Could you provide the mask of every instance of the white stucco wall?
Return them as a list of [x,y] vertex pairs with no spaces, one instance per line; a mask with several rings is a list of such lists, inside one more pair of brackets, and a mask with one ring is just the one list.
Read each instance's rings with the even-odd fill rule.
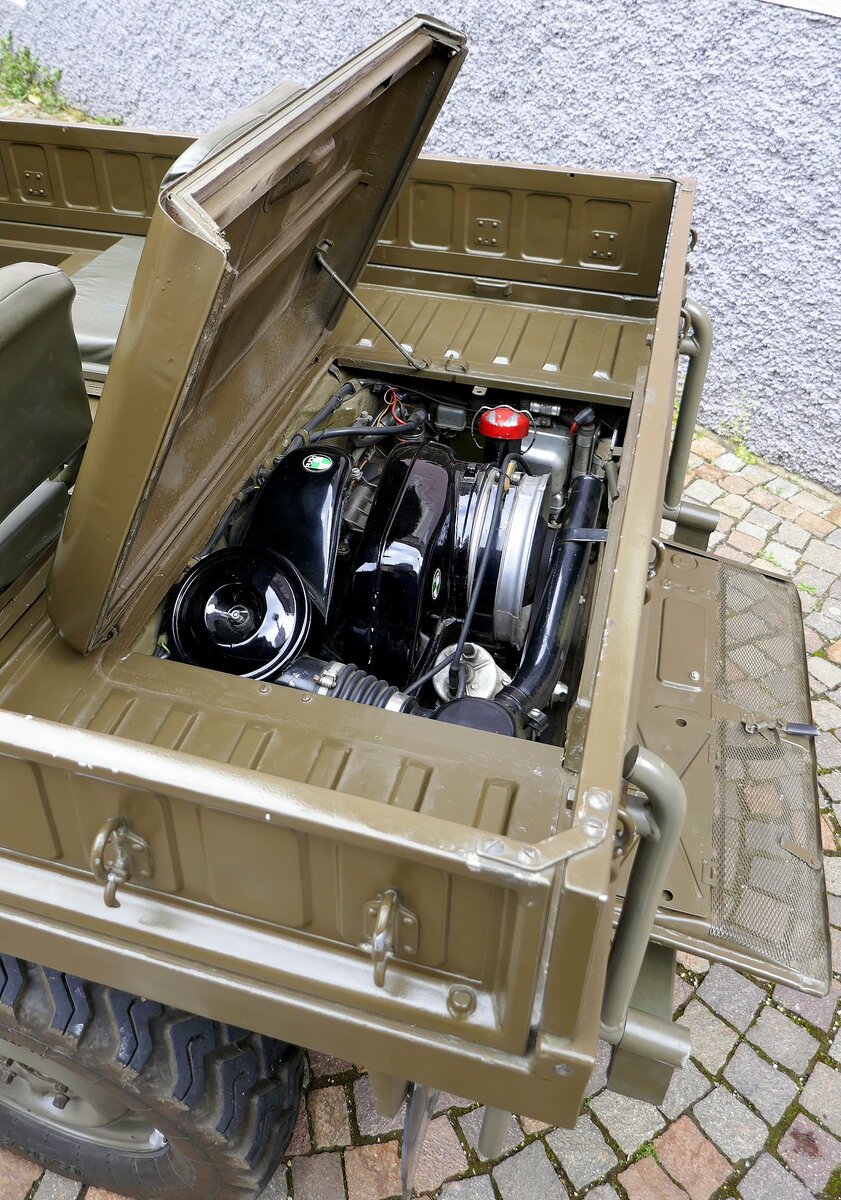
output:
[[[700,189],[695,218],[701,237],[693,259],[692,295],[712,311],[717,339],[702,417],[709,425],[743,424],[753,450],[837,489],[841,486],[841,210],[838,203],[841,132],[841,19],[756,0],[440,0],[436,14],[468,31],[471,53],[427,146],[437,152],[633,171],[667,171],[695,175]],[[307,0],[178,0],[178,4],[133,0],[0,0],[0,21],[49,65],[63,67],[65,95],[97,113],[121,113],[128,123],[200,131],[286,75],[310,82],[411,13],[404,0],[383,0],[376,6]]]

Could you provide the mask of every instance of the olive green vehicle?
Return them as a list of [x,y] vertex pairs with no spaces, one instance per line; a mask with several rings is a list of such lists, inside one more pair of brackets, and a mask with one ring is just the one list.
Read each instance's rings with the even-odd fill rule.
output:
[[[309,91],[284,83],[206,137],[7,121],[0,132],[0,393],[4,431],[0,505],[0,1141],[60,1171],[135,1197],[244,1197],[258,1193],[284,1152],[300,1101],[302,1045],[366,1065],[382,1111],[395,1112],[409,1089],[403,1159],[408,1190],[434,1088],[477,1098],[487,1105],[481,1152],[494,1155],[510,1110],[561,1125],[574,1125],[601,1036],[613,1046],[610,1087],[656,1102],[689,1052],[688,1032],[670,1019],[674,952],[685,949],[818,994],[828,987],[827,918],[817,823],[814,746],[797,590],[788,582],[707,552],[716,514],[680,494],[712,336],[707,316],[687,294],[693,181],[417,156],[466,52],[463,35],[425,16],[409,21]],[[675,521],[673,541],[660,540],[661,519]],[[688,364],[673,422],[680,359]]]

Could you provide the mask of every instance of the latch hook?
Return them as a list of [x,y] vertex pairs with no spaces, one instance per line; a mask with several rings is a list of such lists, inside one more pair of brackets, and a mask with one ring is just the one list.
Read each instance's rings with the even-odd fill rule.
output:
[[112,817],[105,822],[96,835],[91,849],[90,864],[95,880],[104,887],[104,904],[112,908],[119,908],[120,904],[116,897],[117,888],[135,876],[149,879],[153,870],[153,861],[151,848],[143,838],[131,831],[125,819],[121,817]]

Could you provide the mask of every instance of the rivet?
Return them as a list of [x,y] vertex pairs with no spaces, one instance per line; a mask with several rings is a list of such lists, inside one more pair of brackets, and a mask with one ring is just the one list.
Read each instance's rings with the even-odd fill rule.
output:
[[463,1018],[472,1014],[475,1010],[477,1002],[477,995],[471,988],[462,986],[452,986],[449,991],[447,1002],[448,1009],[453,1017]]

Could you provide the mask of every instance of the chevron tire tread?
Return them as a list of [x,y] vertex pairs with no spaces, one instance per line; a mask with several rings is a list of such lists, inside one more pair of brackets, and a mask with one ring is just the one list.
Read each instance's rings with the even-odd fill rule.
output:
[[247,1200],[258,1195],[278,1166],[294,1129],[302,1088],[302,1052],[298,1047],[50,969],[0,954],[0,1038],[45,1057],[45,1069],[63,1064],[104,1088],[112,1100],[117,1097],[167,1139],[162,1148],[138,1154],[78,1136],[70,1124],[63,1130],[60,1117],[48,1122],[3,1101],[4,1087],[0,1083],[0,1144],[66,1176],[139,1200]]

